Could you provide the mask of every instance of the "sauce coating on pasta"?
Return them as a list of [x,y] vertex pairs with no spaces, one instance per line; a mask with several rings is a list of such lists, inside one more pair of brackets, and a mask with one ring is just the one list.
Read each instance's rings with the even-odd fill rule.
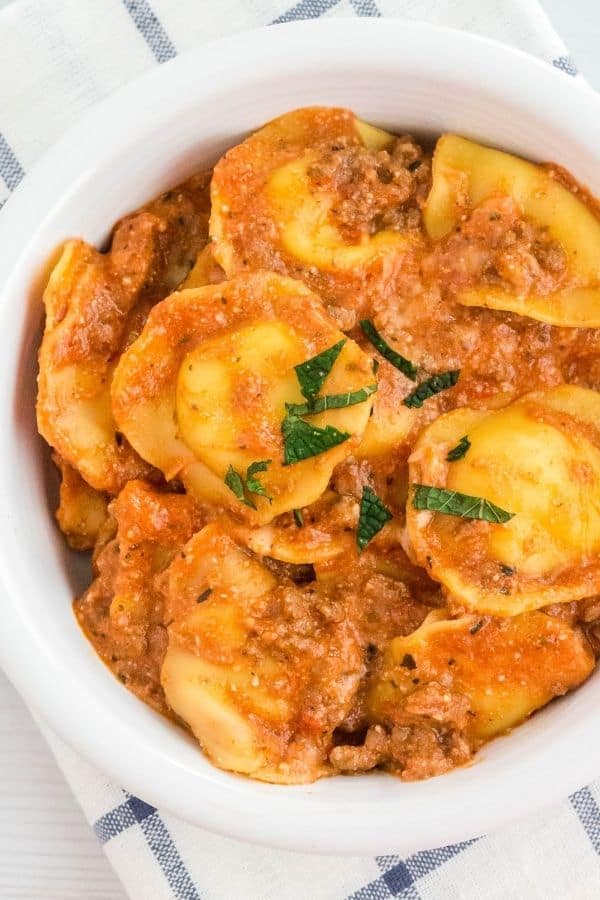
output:
[[45,293],[46,327],[40,353],[38,421],[62,475],[57,521],[73,549],[93,550],[91,586],[74,604],[79,624],[105,663],[140,698],[190,731],[215,766],[283,785],[309,782],[323,776],[382,768],[408,780],[432,777],[468,762],[487,741],[516,727],[555,697],[579,686],[593,671],[600,648],[600,224],[596,201],[568,174],[453,135],[441,135],[433,150],[364,122],[350,110],[315,107],[286,113],[231,148],[209,173],[196,176],[119,222],[105,254],[77,239],[66,242]]

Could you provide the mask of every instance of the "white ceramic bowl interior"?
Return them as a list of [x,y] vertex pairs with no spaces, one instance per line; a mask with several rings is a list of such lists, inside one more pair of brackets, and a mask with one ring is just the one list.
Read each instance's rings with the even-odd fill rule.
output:
[[82,568],[66,550],[54,525],[48,498],[48,455],[36,433],[34,414],[36,355],[42,317],[40,292],[50,259],[65,238],[76,235],[101,245],[117,217],[210,162],[250,130],[283,111],[309,104],[340,104],[383,127],[429,137],[448,129],[537,159],[557,161],[600,194],[600,100],[585,86],[512,49],[459,32],[386,20],[335,20],[289,25],[239,35],[184,55],[150,73],[95,108],[42,160],[13,196],[0,217],[0,325],[3,358],[0,376],[0,573],[2,596],[0,659],[25,698],[63,738],[117,782],[149,802],[211,830],[268,845],[325,853],[405,853],[472,837],[567,794],[600,773],[600,671],[575,693],[552,705],[509,736],[486,746],[473,765],[425,782],[408,784],[383,774],[323,780],[311,786],[281,787],[253,782],[212,768],[189,737],[131,696],[104,667],[78,629],[71,611],[72,594],[82,585]]

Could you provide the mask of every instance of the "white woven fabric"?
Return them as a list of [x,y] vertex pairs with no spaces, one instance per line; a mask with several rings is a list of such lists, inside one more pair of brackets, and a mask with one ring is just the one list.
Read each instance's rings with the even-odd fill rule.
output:
[[[318,858],[254,847],[209,834],[165,815],[113,785],[43,728],[58,761],[131,898],[143,900],[300,900],[310,894],[311,900],[383,900],[394,897],[417,900],[587,900],[600,897],[600,783],[585,788],[555,809],[492,836],[403,858]],[[43,150],[88,106],[141,72],[189,48],[223,34],[280,20],[324,16],[382,15],[424,20],[462,28],[510,42],[574,76],[575,68],[536,0],[300,0],[294,5],[292,0],[21,0],[0,13],[0,206]]]

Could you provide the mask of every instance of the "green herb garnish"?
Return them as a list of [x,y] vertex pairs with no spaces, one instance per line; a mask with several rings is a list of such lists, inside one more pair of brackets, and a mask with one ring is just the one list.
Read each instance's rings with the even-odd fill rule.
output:
[[253,502],[245,496],[244,483],[242,476],[230,465],[224,479],[226,486],[233,492],[237,499],[246,505],[252,508],[256,508]]
[[246,487],[248,491],[265,497],[271,503],[273,497],[269,496],[265,488],[256,476],[259,473],[266,472],[272,460],[256,461],[248,467],[246,475]]
[[412,381],[416,381],[417,375],[417,368],[414,364],[399,353],[390,346],[378,331],[372,321],[366,319],[360,321],[359,325],[364,334],[371,343],[385,359]]
[[305,404],[292,404],[286,403],[286,410],[288,414],[299,416],[313,415],[319,413],[332,409],[344,408],[364,402],[370,396],[377,391],[377,384],[373,384],[361,389],[351,392],[314,397]]
[[342,443],[350,438],[350,433],[342,432],[332,426],[321,428],[314,426],[295,415],[288,413],[282,422],[281,429],[284,440],[284,465],[291,465],[320,454]]
[[436,394],[453,386],[457,383],[460,374],[460,370],[455,370],[434,375],[424,381],[403,400],[404,405],[410,408],[422,408],[423,402]]
[[304,521],[303,513],[301,509],[293,509],[293,515],[295,523],[298,528],[303,527]]
[[280,428],[284,439],[284,465],[291,465],[320,454],[349,439],[350,434],[329,425],[324,428],[316,427],[303,420],[300,416],[314,415],[329,409],[341,408],[364,402],[373,393],[378,389],[376,384],[353,392],[316,397],[347,340],[343,339],[320,354],[294,367],[301,391],[307,402],[303,404],[286,404],[286,415]]
[[243,503],[253,509],[257,509],[252,499],[246,496],[246,492],[258,494],[264,496],[270,503],[272,499],[267,493],[265,488],[261,483],[256,476],[258,472],[265,472],[270,464],[271,460],[253,462],[248,466],[245,479],[230,465],[224,479],[225,483],[238,499]]
[[356,538],[359,552],[362,552],[369,543],[392,517],[392,514],[383,502],[369,486],[364,486],[360,505],[359,520]]
[[513,518],[515,514],[506,511],[486,499],[460,493],[456,491],[420,484],[413,484],[414,490],[412,502],[414,509],[427,510],[457,517],[482,520],[496,524],[504,524]]
[[331,371],[347,339],[342,339],[336,344],[310,359],[294,367],[302,394],[309,401],[317,395],[327,377]]
[[455,447],[453,448],[447,453],[446,460],[450,462],[460,460],[465,456],[471,445],[471,443],[468,436],[463,436]]
[[212,590],[210,587],[206,589],[197,597],[197,603],[199,604],[204,602],[208,599],[212,592]]

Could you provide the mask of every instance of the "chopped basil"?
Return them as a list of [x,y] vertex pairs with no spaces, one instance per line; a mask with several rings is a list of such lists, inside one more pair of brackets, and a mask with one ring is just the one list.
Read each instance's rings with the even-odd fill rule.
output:
[[237,499],[246,505],[254,509],[256,508],[253,502],[245,496],[244,483],[242,476],[230,465],[224,479],[226,486],[233,492]]
[[482,520],[496,524],[504,524],[514,517],[514,513],[507,512],[486,499],[460,493],[456,491],[420,484],[413,484],[414,490],[412,504],[415,509],[432,511],[458,517]]
[[417,668],[417,664],[412,654],[405,653],[401,662],[401,666],[406,668],[410,670]]
[[248,466],[245,479],[230,465],[225,477],[224,482],[241,502],[253,509],[256,509],[254,502],[246,496],[246,492],[263,495],[270,503],[272,499],[267,493],[265,488],[255,475],[261,472],[265,472],[270,464],[272,460],[265,460],[252,463]]
[[212,593],[212,589],[210,587],[206,589],[197,597],[197,603],[199,604],[205,602],[211,594]]
[[392,517],[392,514],[375,492],[368,486],[364,486],[361,499],[357,535],[357,544],[359,552],[362,552],[369,543]]
[[334,345],[308,360],[296,366],[295,370],[302,394],[308,401],[317,395],[347,340],[343,339]]
[[421,408],[424,401],[438,393],[454,386],[457,382],[460,374],[460,370],[455,370],[434,375],[424,381],[403,400],[404,405],[410,408]]
[[321,428],[314,426],[295,415],[288,413],[282,423],[281,429],[284,440],[284,457],[283,464],[287,466],[318,455],[344,442],[350,438],[350,433],[342,432],[332,426]]
[[391,347],[381,335],[371,320],[366,319],[360,321],[359,325],[364,334],[370,342],[385,359],[412,381],[416,381],[417,375],[417,366],[407,359]]
[[450,462],[460,460],[465,456],[471,445],[471,443],[468,436],[463,436],[454,448],[449,451],[445,459]]
[[293,512],[294,519],[297,527],[303,527],[304,523],[303,513],[301,509],[294,509]]
[[248,491],[265,497],[270,502],[272,502],[272,498],[267,492],[265,488],[256,476],[259,473],[266,472],[272,460],[256,461],[248,467],[246,475],[246,486]]
[[500,565],[500,569],[502,573],[506,576],[513,576],[515,573],[515,569],[512,567],[502,563]]
[[480,620],[477,622],[472,626],[471,626],[469,630],[471,635],[475,635],[483,626],[484,624],[484,620]]
[[288,414],[299,416],[313,415],[331,409],[335,409],[347,407],[364,402],[370,396],[377,391],[377,385],[374,384],[358,390],[341,394],[326,395],[321,397],[315,397],[304,404],[292,404],[286,403],[286,410]]

